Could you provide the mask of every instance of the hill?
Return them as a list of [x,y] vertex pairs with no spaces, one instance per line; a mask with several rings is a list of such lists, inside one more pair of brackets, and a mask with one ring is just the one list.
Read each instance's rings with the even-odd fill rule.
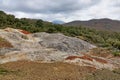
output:
[[[100,80],[118,80],[120,79],[119,74],[120,73],[118,68],[120,68],[120,34],[116,32],[112,32],[102,31],[97,30],[83,27],[65,27],[67,26],[53,24],[49,22],[38,19],[40,20],[24,18],[20,19],[14,17],[14,15],[7,14],[2,11],[0,13],[0,24],[0,28],[4,28],[5,29],[0,29],[0,80],[8,80],[6,79],[13,80],[34,80],[32,79],[41,80],[81,80],[85,77],[87,78],[84,80],[95,80],[99,77]],[[109,70],[104,70],[104,69],[108,69]],[[113,70],[116,69],[118,70]]]
[[118,20],[113,20],[105,18],[103,19],[94,19],[87,21],[74,21],[67,23],[63,24],[66,26],[83,26],[89,28],[93,28],[99,30],[104,30],[111,31],[115,31],[120,32],[120,21]]
[[[61,33],[67,36],[74,37],[76,37],[83,40],[93,44],[99,47],[103,47],[113,51],[114,54],[116,55],[120,55],[119,51],[120,49],[120,33],[118,32],[113,32],[103,31],[97,30],[90,28],[82,27],[84,26],[78,27],[67,27],[63,25],[53,24],[49,22],[41,20],[40,18],[39,20],[35,19],[24,18],[20,19],[14,17],[16,16],[9,14],[7,14],[2,11],[0,11],[0,28],[5,28],[10,27],[12,28],[25,30],[31,33],[41,32],[52,33]],[[99,21],[98,22],[99,24]]]
[[63,24],[66,23],[60,20],[55,20],[51,22],[54,24]]
[[[24,30],[19,29],[7,28],[5,29],[0,29],[1,40],[0,43],[4,42],[4,41],[8,42],[13,46],[11,47],[7,46],[9,47],[4,46],[0,48],[0,80],[6,79],[13,80],[20,80],[18,79],[27,80],[39,79],[48,80],[52,80],[56,79],[63,80],[89,80],[96,80],[99,75],[99,79],[102,80],[115,80],[120,79],[119,74],[120,63],[120,59],[119,57],[115,57],[108,52],[102,50],[101,49],[100,54],[98,49],[95,48],[97,47],[93,45],[80,39],[73,37],[69,37],[59,33],[53,33],[51,34],[43,32],[37,33],[30,33]],[[85,78],[87,79],[82,79]]]

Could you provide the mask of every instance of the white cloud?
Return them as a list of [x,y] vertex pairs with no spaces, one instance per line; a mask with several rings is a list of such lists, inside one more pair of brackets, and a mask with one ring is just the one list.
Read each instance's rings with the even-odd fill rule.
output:
[[24,17],[31,18],[39,18],[41,19],[50,21],[55,20],[62,20],[68,22],[68,21],[79,20],[86,20],[94,18],[104,18],[119,19],[120,21],[120,14],[119,16],[120,10],[120,0],[0,0],[1,5],[0,6],[0,10],[2,10],[15,15],[15,16],[20,18]]

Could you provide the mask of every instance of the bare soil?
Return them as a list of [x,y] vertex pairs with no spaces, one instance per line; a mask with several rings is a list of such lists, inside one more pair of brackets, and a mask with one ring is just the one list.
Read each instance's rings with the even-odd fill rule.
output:
[[0,48],[9,48],[13,47],[8,41],[0,37]]

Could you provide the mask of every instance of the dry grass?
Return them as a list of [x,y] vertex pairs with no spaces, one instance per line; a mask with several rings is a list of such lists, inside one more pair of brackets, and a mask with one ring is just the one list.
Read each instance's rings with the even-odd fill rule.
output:
[[120,69],[114,70],[115,71],[103,70],[96,70],[92,68],[88,67],[81,67],[79,66],[66,63],[56,62],[58,63],[40,63],[36,62],[22,61],[17,61],[19,62],[14,62],[3,64],[0,65],[0,80],[120,80]]
[[0,80],[82,80],[82,79],[86,74],[91,72],[95,70],[94,69],[89,67],[82,67],[70,64],[64,63],[44,63],[30,62],[24,61],[20,61],[18,62],[13,62],[0,65],[1,68],[3,68],[8,71],[13,71],[13,73],[9,73],[5,75],[0,75]]
[[120,69],[117,69],[113,71],[110,71],[105,69],[103,70],[98,70],[93,73],[92,74],[87,76],[85,80],[120,80]]

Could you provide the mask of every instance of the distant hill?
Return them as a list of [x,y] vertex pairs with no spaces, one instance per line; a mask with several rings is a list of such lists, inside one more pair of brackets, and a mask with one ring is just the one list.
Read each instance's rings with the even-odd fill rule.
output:
[[115,31],[119,32],[120,30],[120,21],[118,20],[113,20],[105,18],[103,19],[94,19],[87,21],[74,21],[67,23],[63,24],[66,26],[82,26],[90,28],[94,28],[100,30],[114,31]]
[[54,24],[64,24],[66,22],[59,20],[55,20],[51,22]]

